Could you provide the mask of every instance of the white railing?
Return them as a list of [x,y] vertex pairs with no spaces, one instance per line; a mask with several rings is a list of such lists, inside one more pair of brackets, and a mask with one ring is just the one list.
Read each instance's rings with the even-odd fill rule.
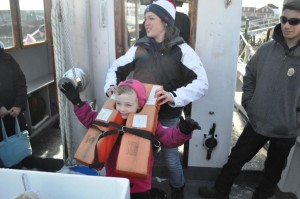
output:
[[247,31],[247,33],[256,32],[272,28],[273,27],[279,23],[279,20],[277,16],[275,17],[276,16],[268,18],[264,18],[248,21],[249,22],[243,21],[241,24],[241,30],[243,33]]
[[254,48],[250,45],[244,36],[242,32],[240,32],[240,50],[238,59],[239,63],[244,63],[244,64],[248,63],[248,62],[254,54],[255,52]]

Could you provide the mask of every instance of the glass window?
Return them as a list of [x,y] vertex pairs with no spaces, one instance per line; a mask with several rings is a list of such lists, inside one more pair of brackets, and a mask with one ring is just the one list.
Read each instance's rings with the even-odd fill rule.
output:
[[136,41],[137,36],[136,25],[136,6],[137,6],[136,2],[131,0],[127,0],[125,3],[126,7],[126,24],[127,32],[126,30],[127,38],[127,42],[126,49],[127,49],[134,44],[133,43]]
[[10,48],[14,47],[14,38],[12,22],[12,17],[10,5],[10,1],[8,0],[1,0],[0,3],[0,47],[5,48]]
[[44,5],[44,0],[19,0],[20,13],[21,21],[22,37],[23,45],[28,45],[43,42],[46,40],[45,22]]

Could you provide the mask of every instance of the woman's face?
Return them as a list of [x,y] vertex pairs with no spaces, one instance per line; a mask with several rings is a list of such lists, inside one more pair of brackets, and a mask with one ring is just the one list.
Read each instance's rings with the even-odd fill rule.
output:
[[128,92],[120,95],[116,95],[116,110],[120,112],[123,119],[127,119],[129,114],[132,113],[136,113],[139,107],[138,106],[138,100],[137,96],[135,92]]
[[145,29],[148,37],[154,38],[157,42],[162,42],[164,38],[166,29],[165,27],[166,25],[157,15],[152,12],[146,12],[145,15]]

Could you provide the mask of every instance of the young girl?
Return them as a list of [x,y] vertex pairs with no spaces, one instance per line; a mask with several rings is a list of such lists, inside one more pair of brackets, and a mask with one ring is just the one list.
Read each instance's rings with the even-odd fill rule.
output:
[[[146,90],[144,85],[138,80],[129,79],[120,83],[116,89],[116,110],[119,111],[123,119],[126,120],[129,114],[139,112],[145,104],[147,100]],[[165,128],[159,123],[158,123],[155,136],[160,142],[162,146],[170,148],[171,147],[178,147],[191,138],[193,129],[200,129],[199,124],[190,118],[186,118],[186,120],[181,120],[178,126],[171,128]],[[78,90],[74,88],[73,84],[71,82],[67,82],[62,85],[61,90],[71,102],[75,105],[74,108],[75,113],[79,120],[80,120],[88,129],[99,113],[91,110],[91,108],[87,102],[82,102],[79,96]],[[130,190],[131,194],[131,199],[139,199],[137,198],[145,199],[150,198],[150,194],[153,163],[153,155],[150,161],[150,173],[146,179],[129,178],[131,186]],[[119,142],[114,147],[106,164],[106,176],[123,177],[116,173],[116,162],[119,151]]]

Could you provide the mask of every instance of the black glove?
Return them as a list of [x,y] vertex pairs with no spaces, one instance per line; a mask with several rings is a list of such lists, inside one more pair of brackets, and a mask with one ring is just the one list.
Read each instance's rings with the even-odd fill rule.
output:
[[181,115],[180,119],[179,126],[180,131],[185,134],[188,135],[194,130],[197,129],[201,130],[201,128],[197,122],[191,118],[187,117],[184,121],[184,119]]
[[70,82],[66,82],[62,84],[60,88],[61,92],[66,96],[68,100],[72,102],[73,105],[78,105],[80,108],[83,104],[83,103],[81,99],[80,98],[78,86],[76,89],[75,86]]

